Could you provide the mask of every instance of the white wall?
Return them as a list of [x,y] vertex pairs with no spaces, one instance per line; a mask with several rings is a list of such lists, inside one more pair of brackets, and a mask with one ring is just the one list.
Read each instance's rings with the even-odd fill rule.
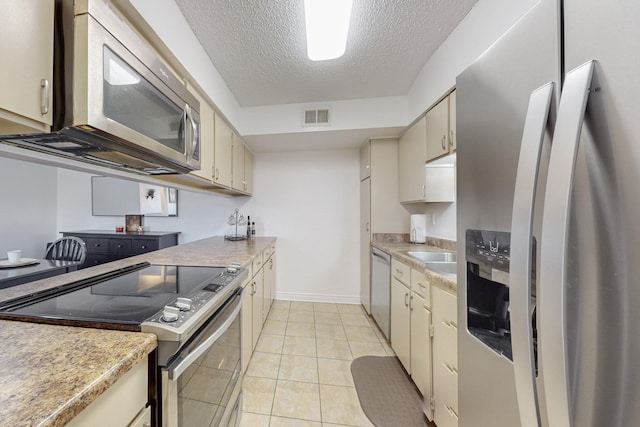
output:
[[46,243],[56,239],[56,199],[57,193],[55,168],[0,157],[0,214],[0,259],[6,258],[6,250],[21,249],[25,258],[42,258],[46,248]]
[[359,161],[359,151],[355,149],[343,150],[305,151],[257,154],[255,167],[256,185],[252,203],[263,222],[262,227],[264,234],[277,236],[277,298],[313,301],[359,303]]
[[477,3],[432,56],[423,68],[414,82],[408,94],[408,122],[411,122],[438,100],[441,96],[455,85],[456,76],[465,69],[489,47],[525,13],[539,0],[482,0]]

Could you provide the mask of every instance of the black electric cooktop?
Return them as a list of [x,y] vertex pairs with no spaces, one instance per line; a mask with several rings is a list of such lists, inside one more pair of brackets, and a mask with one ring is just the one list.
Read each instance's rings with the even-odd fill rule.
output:
[[38,293],[2,304],[0,308],[0,318],[10,319],[14,318],[47,321],[56,321],[62,324],[66,321],[121,325],[138,325],[155,314],[178,297],[208,286],[211,280],[225,271],[225,267],[194,267],[188,266],[154,265],[144,263],[119,273],[109,273],[86,280],[69,284],[55,290]]

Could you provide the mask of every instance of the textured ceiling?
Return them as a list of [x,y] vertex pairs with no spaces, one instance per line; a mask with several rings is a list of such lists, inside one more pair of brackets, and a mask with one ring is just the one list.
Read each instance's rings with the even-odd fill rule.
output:
[[401,95],[406,95],[411,85],[428,59],[478,0],[354,0],[350,31],[344,56],[334,60],[314,62],[307,59],[304,29],[303,0],[175,0],[209,56],[241,106],[254,106],[293,103],[305,103]]

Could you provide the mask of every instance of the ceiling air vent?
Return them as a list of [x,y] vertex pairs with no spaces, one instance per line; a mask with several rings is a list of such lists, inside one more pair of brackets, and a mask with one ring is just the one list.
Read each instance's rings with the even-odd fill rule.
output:
[[329,109],[306,109],[304,112],[304,123],[303,121],[304,126],[329,125]]

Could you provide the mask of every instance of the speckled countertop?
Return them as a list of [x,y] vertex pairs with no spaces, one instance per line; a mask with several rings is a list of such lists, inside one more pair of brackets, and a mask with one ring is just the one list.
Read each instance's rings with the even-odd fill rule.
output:
[[428,269],[419,261],[402,252],[411,251],[423,252],[426,251],[451,251],[455,252],[455,249],[450,248],[444,249],[440,247],[427,244],[412,244],[407,242],[387,241],[373,241],[371,245],[391,255],[392,257],[416,270],[425,274],[432,285],[438,286],[453,293],[457,293],[457,281],[451,276],[445,276]]
[[[3,344],[0,356],[0,425],[15,426],[63,426],[112,385],[133,366],[147,357],[158,346],[155,335],[136,332],[80,328],[8,321],[0,321],[0,340]],[[125,259],[6,289],[0,290],[0,302],[50,288],[144,261],[161,264],[173,264],[199,266],[224,266],[236,261],[246,267],[252,262],[253,258],[275,241],[274,237],[258,237],[250,241],[231,242],[219,237],[213,237]]]
[[134,366],[147,358],[148,354],[157,347],[155,334],[128,332],[2,321],[0,325],[0,338],[3,344],[0,354],[0,426],[63,426],[67,423]]

